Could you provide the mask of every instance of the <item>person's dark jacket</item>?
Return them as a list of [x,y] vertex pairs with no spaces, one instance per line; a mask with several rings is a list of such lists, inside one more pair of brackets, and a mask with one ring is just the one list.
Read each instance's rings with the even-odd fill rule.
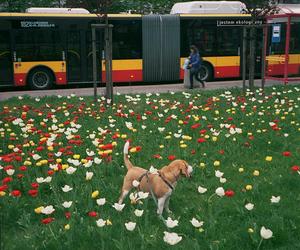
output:
[[199,53],[191,53],[190,58],[190,63],[192,66],[192,68],[197,69],[199,69],[201,65],[202,61],[200,57]]

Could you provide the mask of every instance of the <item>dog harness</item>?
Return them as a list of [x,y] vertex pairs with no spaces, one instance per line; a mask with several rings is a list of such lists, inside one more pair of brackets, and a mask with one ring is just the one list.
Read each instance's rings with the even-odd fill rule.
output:
[[[161,171],[158,171],[158,175],[165,183],[170,189],[171,187],[171,190],[174,190],[174,188],[170,182],[165,178],[164,178],[160,172]],[[138,180],[136,181],[141,182],[144,177],[146,176],[147,180],[148,183],[149,181],[149,171],[147,171],[141,175],[138,179]]]

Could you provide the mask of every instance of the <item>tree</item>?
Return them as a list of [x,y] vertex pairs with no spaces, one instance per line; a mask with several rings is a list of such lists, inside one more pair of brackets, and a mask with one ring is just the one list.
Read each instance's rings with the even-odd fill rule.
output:
[[63,1],[64,0],[31,0],[27,1],[21,0],[0,0],[0,6],[2,11],[13,12],[24,12],[27,8],[34,7],[59,7]]
[[[244,12],[251,15],[251,19],[253,24],[254,24],[259,20],[264,20],[267,15],[273,14],[277,12],[277,1],[273,0],[247,0],[243,2],[246,4],[246,9],[245,7]],[[255,66],[256,58],[255,54],[256,50],[256,40],[257,26],[253,25],[254,26],[250,26],[250,44],[249,65],[249,86],[252,91],[254,88],[254,84]],[[245,77],[244,75],[243,78]]]

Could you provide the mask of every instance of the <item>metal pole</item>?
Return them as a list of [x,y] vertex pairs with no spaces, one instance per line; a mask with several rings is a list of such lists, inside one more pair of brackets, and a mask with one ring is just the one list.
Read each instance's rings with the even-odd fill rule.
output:
[[266,80],[265,78],[266,74],[266,58],[267,42],[267,37],[268,27],[266,26],[264,27],[263,28],[263,40],[262,53],[262,57],[261,74],[262,80],[261,84],[262,89],[264,89]]
[[247,28],[245,27],[243,27],[243,44],[242,61],[242,70],[243,86],[243,90],[245,94],[246,91],[246,60],[247,54],[246,56],[247,48]]
[[287,84],[288,82],[288,71],[289,57],[290,41],[291,22],[291,18],[289,15],[287,25],[286,39],[285,54],[285,58],[284,75],[284,84]]
[[113,26],[111,25],[107,25],[105,28],[105,60],[106,80],[106,99],[111,101],[110,104],[112,104],[113,100],[113,92],[112,73],[112,30]]
[[92,27],[92,45],[93,61],[93,80],[94,96],[94,101],[97,102],[97,66],[96,49],[96,32],[94,27]]
[[250,54],[249,71],[249,86],[252,92],[254,89],[254,82],[255,60],[255,42],[256,44],[255,37],[255,31],[256,33],[255,27],[251,27],[250,30]]

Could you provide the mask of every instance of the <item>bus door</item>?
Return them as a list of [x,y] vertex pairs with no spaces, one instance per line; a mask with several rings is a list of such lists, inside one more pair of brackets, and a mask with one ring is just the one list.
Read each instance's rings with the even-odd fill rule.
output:
[[67,76],[68,82],[80,82],[82,78],[82,66],[81,59],[82,61],[81,43],[81,34],[80,30],[76,29],[72,30],[67,31],[67,48],[66,52],[67,70]]
[[13,67],[11,51],[11,42],[10,32],[5,30],[0,30],[0,86],[5,84],[7,85],[8,84],[13,85]]
[[[101,30],[97,30],[96,33],[96,65],[97,77],[97,81],[102,82],[101,71],[102,73],[102,64],[101,62],[103,58],[102,57],[104,49],[104,32]],[[85,56],[86,62],[86,71],[87,73],[86,78],[89,82],[93,81],[93,60],[92,39],[92,34],[91,30],[90,30],[86,32],[86,47],[85,45],[86,51],[86,58]]]

